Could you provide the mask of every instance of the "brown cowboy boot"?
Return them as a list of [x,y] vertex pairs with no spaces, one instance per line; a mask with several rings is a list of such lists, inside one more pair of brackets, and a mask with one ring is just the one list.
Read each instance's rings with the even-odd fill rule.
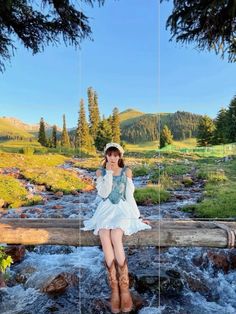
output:
[[129,290],[129,278],[128,269],[127,260],[125,257],[124,263],[123,265],[119,265],[117,262],[118,266],[119,280],[120,293],[121,301],[121,311],[124,312],[130,312],[133,308],[133,304],[132,297]]
[[105,260],[104,262],[105,266],[108,272],[108,278],[109,284],[111,288],[111,299],[110,297],[111,309],[112,313],[119,313],[120,311],[120,297],[119,286],[117,277],[117,273],[115,263],[115,261],[114,258],[109,268]]

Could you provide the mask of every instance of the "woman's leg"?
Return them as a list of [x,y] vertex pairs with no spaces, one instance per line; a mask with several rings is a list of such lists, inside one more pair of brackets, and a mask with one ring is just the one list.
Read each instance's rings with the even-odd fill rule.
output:
[[119,280],[118,278],[119,284],[120,292],[121,304],[120,302],[122,312],[129,312],[133,309],[133,304],[132,297],[129,290],[129,277],[127,261],[125,257],[125,254],[122,240],[123,234],[123,230],[119,228],[111,230],[111,238],[114,249],[115,255],[117,262],[118,266]]
[[111,299],[110,297],[111,309],[112,313],[119,313],[120,311],[120,303],[119,286],[116,269],[115,262],[114,250],[113,249],[111,239],[110,229],[101,229],[99,230],[99,234],[101,241],[103,250],[105,258],[105,266],[108,272],[108,278],[109,284],[111,288]]
[[110,229],[100,229],[98,233],[99,233],[100,238],[102,246],[102,247],[104,254],[107,265],[110,267],[111,264],[115,256],[114,255],[114,251],[112,245],[111,238],[111,234]]
[[123,234],[124,233],[122,229],[118,228],[111,230],[111,241],[113,246],[116,259],[117,260],[119,264],[123,265],[125,258],[125,254],[122,240]]

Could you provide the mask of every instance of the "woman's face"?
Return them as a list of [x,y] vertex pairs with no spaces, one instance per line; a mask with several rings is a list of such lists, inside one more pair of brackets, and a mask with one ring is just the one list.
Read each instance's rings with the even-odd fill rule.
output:
[[110,165],[117,165],[120,158],[119,153],[115,152],[108,152],[110,153],[106,154],[107,161],[110,163],[112,164]]

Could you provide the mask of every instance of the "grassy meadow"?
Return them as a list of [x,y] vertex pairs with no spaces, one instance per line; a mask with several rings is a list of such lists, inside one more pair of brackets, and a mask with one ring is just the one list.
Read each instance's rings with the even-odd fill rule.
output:
[[[132,170],[134,176],[148,176],[148,182],[147,187],[135,189],[135,198],[138,204],[154,204],[167,201],[170,197],[169,190],[182,186],[191,186],[193,182],[189,174],[194,174],[198,180],[204,180],[204,189],[201,202],[190,206],[185,206],[184,211],[188,211],[199,217],[236,217],[236,158],[235,145],[221,145],[204,148],[196,147],[196,139],[188,139],[184,141],[176,141],[168,147],[158,150],[158,142],[149,142],[141,144],[125,144],[125,162]],[[69,150],[51,149],[43,147],[36,141],[25,140],[19,141],[10,141],[0,142],[0,169],[17,167],[23,177],[33,183],[46,186],[48,190],[69,193],[87,188],[87,183],[82,181],[75,172],[60,168],[63,163],[71,159],[76,153],[73,149]],[[18,179],[6,174],[0,174],[0,200],[2,199],[11,207],[16,207],[33,204],[41,201],[39,196],[29,197],[28,192],[21,184]],[[101,163],[103,158],[101,155],[86,156],[76,155],[84,158],[74,163],[74,167],[84,168],[95,171]],[[221,158],[228,155],[233,156],[232,160],[225,161]]]

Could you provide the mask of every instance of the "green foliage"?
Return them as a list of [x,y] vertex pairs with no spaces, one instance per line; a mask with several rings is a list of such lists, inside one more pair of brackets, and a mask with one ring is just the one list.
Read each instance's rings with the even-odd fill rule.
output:
[[216,118],[215,123],[216,128],[214,132],[214,138],[213,140],[215,144],[224,144],[228,142],[228,138],[227,140],[228,134],[228,114],[227,109],[223,108],[221,108]]
[[38,138],[38,142],[43,146],[47,146],[47,141],[45,131],[45,127],[44,120],[41,116],[39,128]]
[[86,115],[84,106],[84,102],[83,99],[81,99],[80,104],[80,109],[79,114],[78,125],[76,131],[75,143],[75,147],[85,151],[93,151],[94,149],[93,144],[93,140],[89,132],[89,127],[86,119]]
[[[80,47],[82,38],[91,38],[92,31],[88,22],[89,18],[81,11],[81,7],[73,1],[38,1],[35,6],[33,1],[7,1],[1,1],[0,18],[0,27],[1,31],[0,42],[0,71],[4,71],[5,68],[4,61],[9,60],[14,53],[15,48],[14,38],[20,41],[26,48],[31,50],[33,54],[43,51],[46,46],[50,44],[58,44],[59,41],[63,40],[66,45],[71,45],[76,47]],[[86,3],[93,6],[95,1],[102,6],[105,0],[85,0]]]
[[5,273],[7,267],[10,267],[11,263],[13,263],[13,261],[10,255],[7,255],[5,252],[5,248],[2,246],[0,246],[0,272]]
[[61,146],[67,148],[71,147],[70,146],[70,142],[68,133],[66,127],[66,121],[65,114],[63,114],[63,128],[61,136]]
[[118,143],[120,143],[120,132],[121,134],[120,128],[119,111],[117,107],[116,106],[113,110],[112,115],[112,141]]
[[236,192],[235,194],[236,186],[236,160],[221,165],[221,169],[218,169],[218,165],[212,164],[199,163],[200,169],[198,176],[199,176],[207,180],[204,190],[203,199],[200,203],[196,204],[192,210],[194,210],[196,216],[200,217],[213,218],[224,218],[231,217],[236,218]]
[[73,172],[58,168],[50,167],[45,167],[41,166],[42,167],[36,167],[29,169],[24,169],[22,172],[24,176],[34,183],[40,184],[44,184],[47,188],[55,192],[58,191],[62,191],[67,194],[72,193],[70,192],[80,190],[86,187],[86,184]]
[[96,134],[98,130],[98,127],[100,120],[99,108],[98,103],[98,96],[96,92],[94,91],[92,87],[89,87],[87,91],[88,97],[88,102],[89,120],[89,127],[90,133],[93,139],[94,139],[96,138]]
[[112,129],[111,125],[107,119],[103,118],[101,122],[99,124],[97,135],[95,139],[95,145],[97,149],[97,150],[102,151],[107,143],[111,142],[112,140]]
[[182,111],[178,111],[173,114],[166,115],[164,116],[160,116],[160,122],[161,126],[166,124],[171,131],[175,140],[184,140],[188,138],[196,137],[197,133],[197,127],[202,116],[188,112]]
[[227,181],[227,178],[223,169],[217,169],[215,170],[201,170],[197,171],[197,176],[199,179],[203,179],[207,180],[207,181],[212,183],[221,182]]
[[235,22],[236,10],[235,1],[228,0],[220,1],[207,1],[203,0],[195,1],[188,0],[184,1],[180,0],[175,0],[172,12],[168,18],[165,26],[170,29],[172,35],[171,39],[175,38],[177,42],[185,43],[189,44],[194,42],[200,50],[206,49],[211,51],[212,50],[224,57],[225,54],[228,54],[228,60],[232,62],[236,61],[235,29]]
[[213,144],[214,140],[213,141],[214,135],[215,127],[214,123],[212,119],[206,115],[204,115],[200,121],[198,127],[198,132],[197,136],[198,146],[207,146]]
[[145,142],[157,141],[159,138],[159,129],[162,129],[162,126],[167,125],[173,135],[174,140],[181,140],[193,137],[195,137],[197,133],[197,126],[201,117],[200,115],[193,114],[188,112],[184,112],[178,111],[174,113],[146,114],[140,113],[133,110],[129,110],[126,114],[126,112],[120,114],[121,118],[121,139],[129,143],[135,144]]
[[132,168],[132,172],[134,177],[140,176],[144,176],[149,174],[150,172],[150,167],[146,165],[136,165],[138,166],[133,166]]
[[52,134],[51,143],[52,143],[51,147],[54,148],[58,147],[57,146],[57,129],[56,125],[53,125]]
[[32,204],[36,204],[42,200],[43,199],[39,196],[35,196],[28,198],[28,193],[26,189],[22,186],[18,180],[10,176],[6,175],[1,175],[0,173],[0,193],[1,199],[2,199],[9,204],[9,207],[12,208],[23,206],[27,206]]
[[236,142],[236,94],[230,103],[228,110],[228,136],[229,142]]
[[227,109],[223,108],[219,111],[215,121],[216,127],[214,134],[214,143],[217,144],[223,144],[236,142],[236,96],[234,96],[230,103],[228,108]]
[[144,204],[159,204],[160,202],[164,202],[168,200],[170,197],[170,193],[164,190],[157,186],[148,186],[144,188],[137,188],[134,193],[135,201],[136,199],[137,204],[141,205]]
[[21,152],[26,155],[33,155],[35,150],[34,147],[28,146],[24,147],[23,147],[20,152]]
[[173,134],[172,136],[171,132],[167,126],[168,125],[164,125],[164,126],[160,134],[160,148],[162,148],[172,143],[173,139]]
[[129,120],[123,121],[125,122],[121,124],[121,139],[129,143],[133,143],[134,144],[147,141],[155,141],[158,139],[157,124],[158,119],[157,115],[153,114],[145,114],[136,117]]

